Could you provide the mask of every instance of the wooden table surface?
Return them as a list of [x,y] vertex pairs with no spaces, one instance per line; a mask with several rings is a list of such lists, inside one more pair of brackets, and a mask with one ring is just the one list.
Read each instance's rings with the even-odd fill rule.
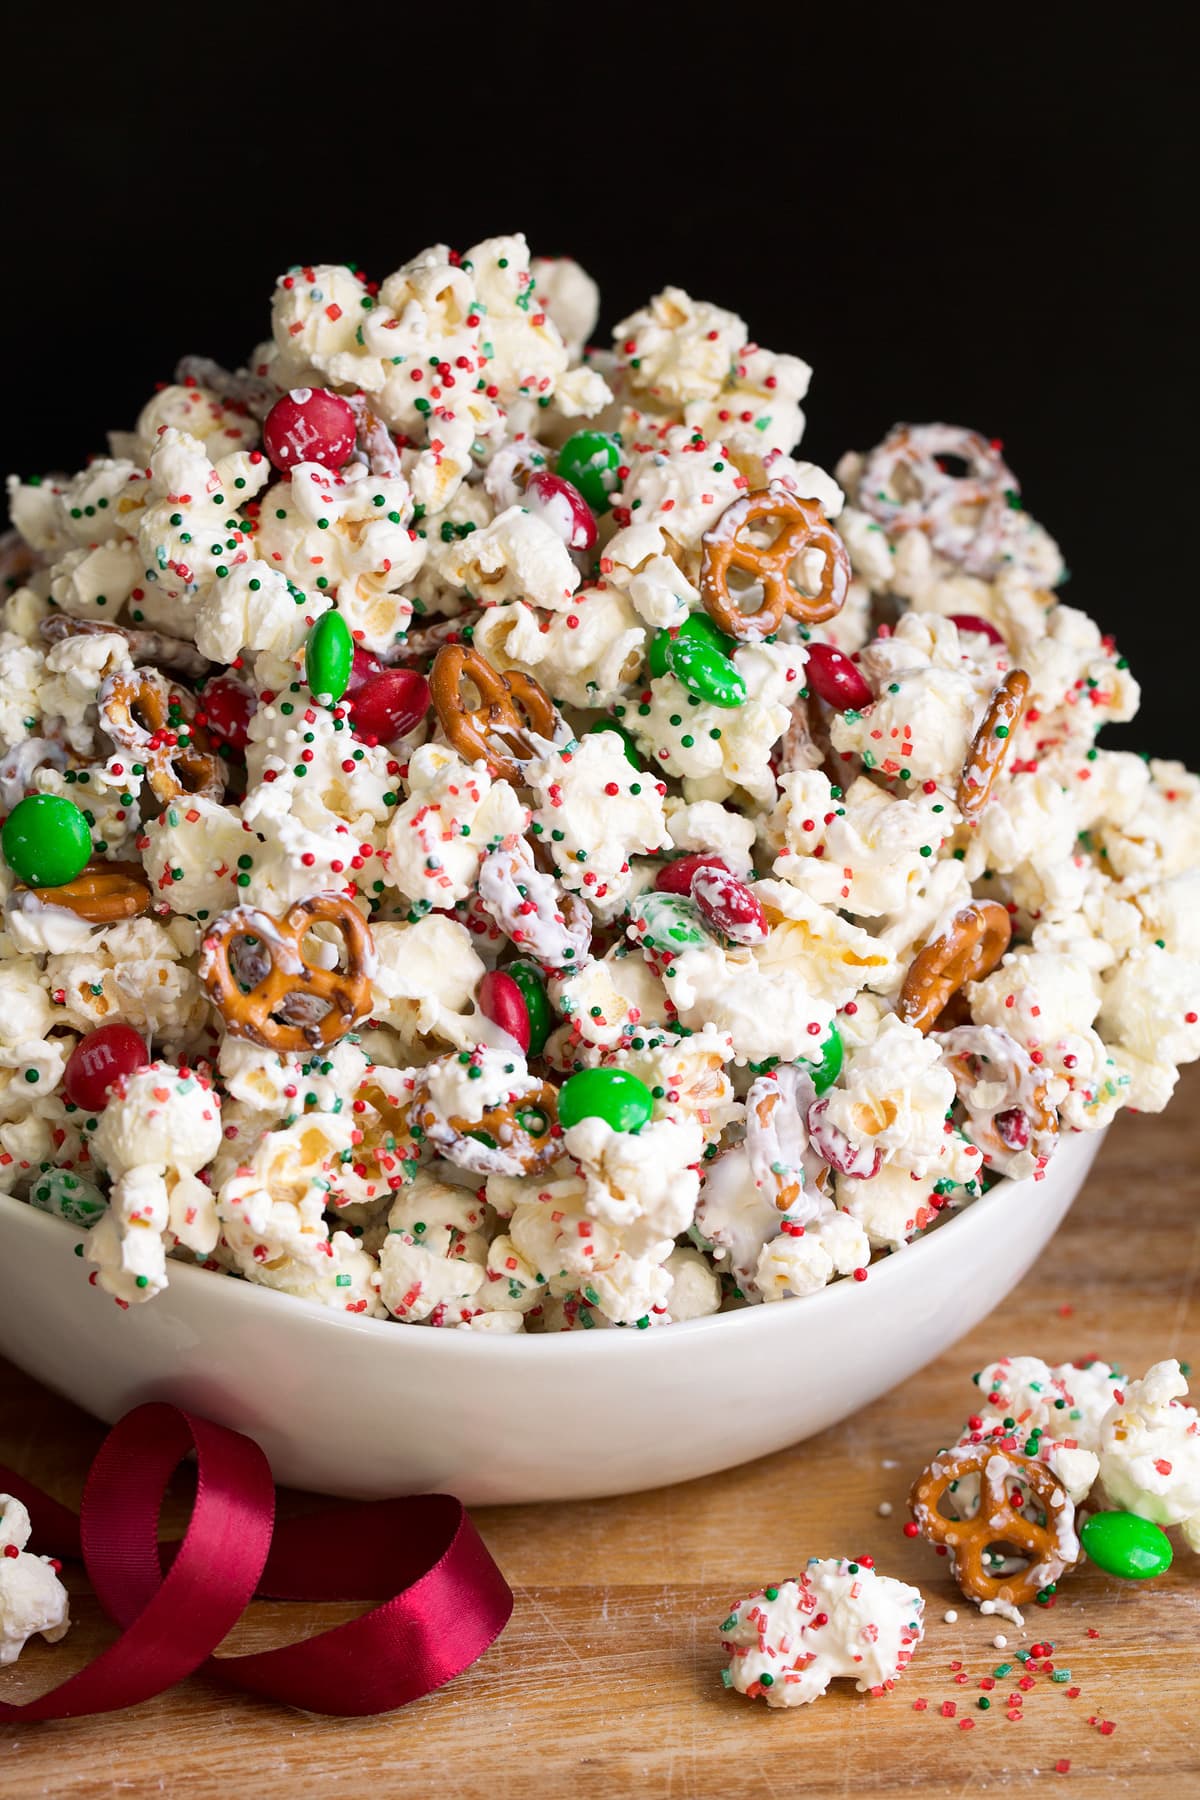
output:
[[[339,1721],[271,1707],[196,1679],[122,1716],[0,1729],[0,1793],[5,1800],[112,1795],[323,1797],[639,1795],[639,1800],[738,1800],[738,1796],[1023,1793],[1047,1782],[1069,1783],[1077,1794],[1185,1795],[1200,1792],[1200,1749],[1195,1732],[1200,1636],[1200,1561],[1181,1547],[1170,1575],[1145,1590],[1088,1570],[1064,1582],[1054,1609],[1031,1608],[1023,1633],[964,1604],[929,1546],[901,1534],[909,1478],[969,1411],[971,1371],[1004,1353],[1035,1353],[1052,1361],[1098,1355],[1140,1374],[1151,1360],[1200,1351],[1195,1285],[1200,1259],[1200,1069],[1161,1120],[1121,1118],[1048,1257],[991,1318],[900,1392],[814,1440],[728,1474],[630,1498],[479,1511],[475,1519],[518,1595],[513,1620],[497,1646],[447,1689],[389,1717]],[[919,1583],[927,1598],[927,1639],[893,1694],[876,1701],[842,1682],[814,1706],[781,1713],[723,1690],[717,1626],[732,1602],[816,1555],[872,1553],[881,1572]],[[103,1429],[0,1363],[0,1457],[73,1504]],[[78,1577],[72,1577],[75,1625],[62,1646],[32,1645],[15,1668],[0,1672],[0,1698],[25,1700],[87,1661],[111,1635]],[[1037,1673],[1015,1721],[1005,1703],[1022,1669],[999,1679],[983,1712],[979,1682],[1022,1647],[1049,1639],[1069,1685]],[[296,1636],[295,1607],[256,1605],[226,1647],[248,1651]],[[353,1616],[354,1607],[308,1608],[307,1630]],[[992,1645],[998,1628],[1010,1641],[1003,1654]]]

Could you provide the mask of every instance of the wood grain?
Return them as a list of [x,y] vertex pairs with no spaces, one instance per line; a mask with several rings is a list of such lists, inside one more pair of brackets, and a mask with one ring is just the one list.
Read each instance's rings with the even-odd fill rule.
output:
[[[124,1716],[21,1728],[0,1726],[0,1792],[5,1800],[112,1795],[327,1797],[454,1795],[459,1800],[591,1793],[673,1800],[782,1796],[1021,1794],[1063,1780],[1078,1794],[1184,1795],[1200,1791],[1200,1747],[1194,1742],[1200,1561],[1181,1548],[1171,1574],[1148,1590],[1115,1583],[1091,1569],[1065,1583],[1054,1610],[1033,1609],[1024,1635],[965,1606],[928,1547],[902,1536],[903,1498],[912,1474],[969,1410],[969,1373],[998,1354],[1027,1351],[1055,1360],[1098,1354],[1140,1373],[1151,1360],[1198,1350],[1196,1280],[1200,1264],[1200,1071],[1193,1073],[1163,1120],[1121,1119],[1048,1257],[990,1319],[907,1387],[817,1439],[724,1476],[623,1499],[479,1511],[475,1518],[518,1594],[512,1625],[480,1664],[443,1692],[390,1717],[346,1722],[275,1709],[195,1680]],[[722,1690],[717,1625],[732,1600],[797,1567],[807,1555],[872,1553],[882,1571],[919,1583],[927,1595],[927,1641],[894,1694],[876,1701],[842,1684],[816,1706],[781,1715]],[[0,1456],[73,1503],[102,1428],[0,1364]],[[76,1578],[76,1625],[61,1647],[34,1646],[0,1681],[0,1697],[26,1699],[88,1660],[110,1633]],[[1005,1717],[1020,1665],[977,1707],[980,1679],[1038,1638],[1055,1642],[1054,1664],[1071,1668],[1070,1685],[1037,1675],[1017,1723]],[[259,1604],[239,1627],[228,1649],[260,1648],[352,1616],[353,1607],[306,1608],[302,1632],[288,1605]],[[820,1369],[776,1369],[771,1380],[820,1380]],[[1003,1656],[991,1643],[998,1626],[1011,1640]],[[956,1685],[955,1660],[970,1678]]]

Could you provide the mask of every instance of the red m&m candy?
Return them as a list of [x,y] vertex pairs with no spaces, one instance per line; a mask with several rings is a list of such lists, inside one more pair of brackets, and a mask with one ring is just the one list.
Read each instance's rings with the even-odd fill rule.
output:
[[1030,1136],[1030,1125],[1028,1117],[1020,1107],[1014,1107],[993,1115],[993,1124],[1000,1139],[1007,1147],[1015,1151],[1025,1150],[1029,1146]]
[[595,544],[597,536],[596,519],[579,490],[565,478],[545,470],[540,470],[531,475],[525,488],[523,503],[527,510],[547,522],[571,550],[588,550]]
[[330,469],[340,469],[350,458],[356,445],[357,427],[354,411],[340,396],[323,389],[296,388],[281,398],[267,415],[263,428],[263,446],[274,468],[286,473],[300,463],[316,463]]
[[423,675],[410,669],[387,668],[349,692],[348,701],[350,719],[354,732],[367,743],[389,743],[405,735],[424,717],[430,704],[430,685]]
[[875,697],[864,677],[849,657],[833,646],[822,642],[811,642],[807,645],[806,680],[808,685],[824,702],[837,711],[860,710],[872,704]]
[[654,885],[657,892],[691,895],[693,877],[699,869],[712,868],[731,875],[726,863],[718,855],[706,853],[691,853],[666,864],[657,872]]
[[384,672],[385,666],[376,656],[359,645],[354,646],[350,674],[345,693],[347,698],[351,698],[370,681]]
[[196,722],[206,727],[214,736],[236,748],[245,748],[248,742],[248,724],[257,707],[257,698],[251,689],[229,676],[218,676],[208,682],[200,692],[201,709]]
[[478,1004],[483,1015],[509,1034],[519,1045],[523,1053],[529,1053],[531,1041],[531,1023],[522,990],[511,976],[501,971],[491,971],[481,979],[478,989]]
[[762,905],[751,889],[725,869],[708,866],[696,869],[691,884],[691,896],[709,924],[726,939],[734,943],[750,946],[760,944],[767,939],[769,927]]
[[951,622],[955,624],[959,631],[975,633],[983,636],[993,643],[1002,646],[1005,641],[999,630],[987,620],[977,615],[963,614],[950,615]]
[[109,1087],[120,1078],[147,1066],[151,1060],[142,1037],[127,1024],[113,1023],[100,1028],[81,1039],[65,1065],[63,1085],[67,1098],[75,1105],[89,1112],[99,1112],[107,1105]]

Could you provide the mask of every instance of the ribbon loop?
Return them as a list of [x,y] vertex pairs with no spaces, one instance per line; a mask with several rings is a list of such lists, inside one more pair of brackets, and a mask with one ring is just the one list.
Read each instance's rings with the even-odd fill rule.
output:
[[[198,1670],[227,1685],[293,1706],[344,1716],[392,1710],[443,1685],[481,1656],[507,1624],[514,1601],[510,1590],[459,1501],[445,1494],[349,1505],[274,1526],[274,1491],[266,1458],[252,1439],[163,1403],[149,1403],[126,1415],[106,1438],[88,1476],[79,1518],[1,1465],[0,1487],[24,1501],[35,1521],[34,1545],[41,1553],[82,1557],[98,1600],[123,1634],[79,1673],[23,1707],[0,1701],[0,1721],[63,1718],[119,1709],[146,1700]],[[292,1645],[250,1655],[224,1658],[212,1654],[255,1596],[306,1601],[352,1600],[380,1602],[359,1618]],[[197,1490],[188,1529],[173,1555],[165,1560],[158,1542],[158,1516],[170,1476],[192,1449],[197,1457]]]

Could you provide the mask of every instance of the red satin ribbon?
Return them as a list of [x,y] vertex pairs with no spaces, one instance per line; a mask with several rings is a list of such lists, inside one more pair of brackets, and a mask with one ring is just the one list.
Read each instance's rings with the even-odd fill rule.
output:
[[[248,1437],[165,1404],[151,1402],[129,1413],[106,1438],[88,1476],[79,1517],[1,1465],[0,1487],[27,1504],[35,1523],[30,1547],[48,1555],[82,1558],[98,1600],[123,1635],[82,1670],[38,1699],[22,1706],[0,1702],[0,1719],[25,1722],[111,1711],[143,1702],[196,1672],[285,1704],[342,1716],[390,1711],[443,1685],[477,1659],[501,1633],[512,1611],[513,1596],[459,1501],[445,1494],[349,1505],[275,1526],[273,1486],[265,1454]],[[216,1658],[212,1654],[254,1597],[320,1601],[383,1601],[357,1619],[294,1644],[252,1655]],[[158,1542],[158,1516],[170,1475],[194,1448],[198,1485],[188,1529],[165,1570]]]

